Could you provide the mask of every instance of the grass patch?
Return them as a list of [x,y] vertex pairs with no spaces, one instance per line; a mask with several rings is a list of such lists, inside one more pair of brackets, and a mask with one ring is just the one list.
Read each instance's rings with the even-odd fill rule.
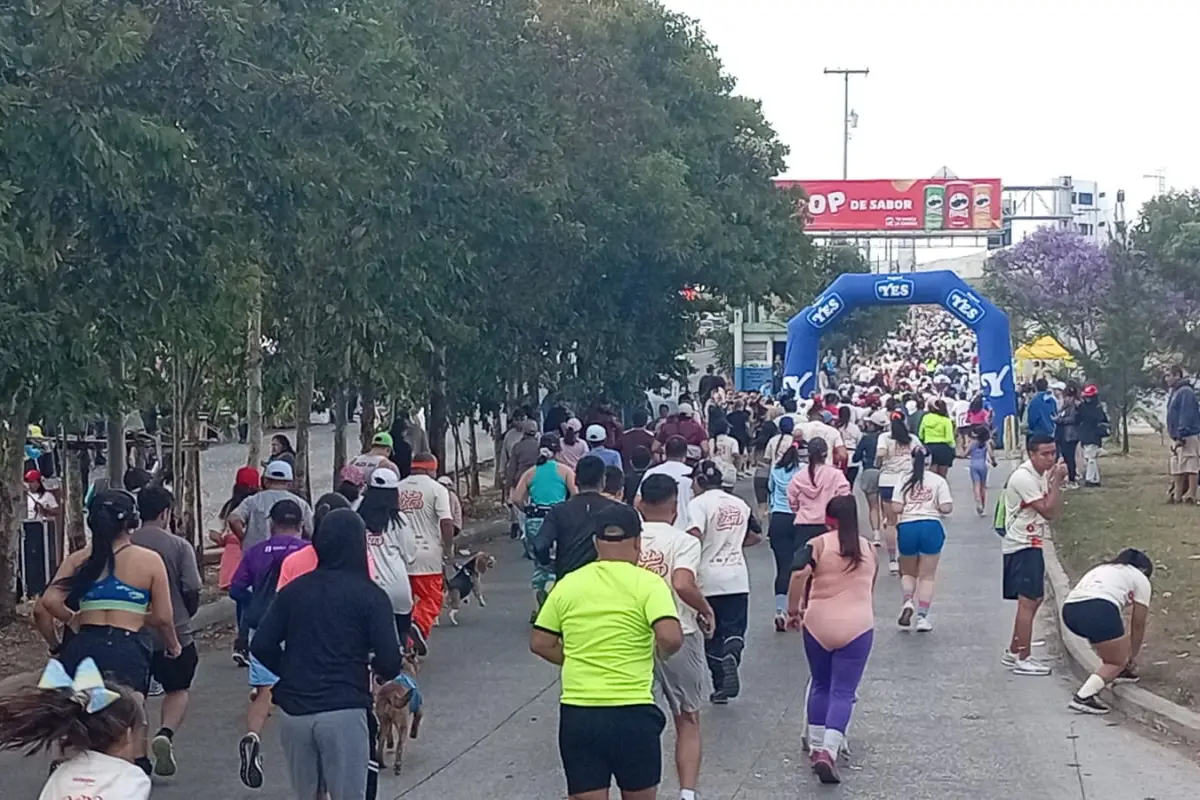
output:
[[1138,661],[1143,687],[1184,706],[1195,707],[1200,695],[1200,507],[1171,505],[1166,501],[1170,479],[1167,473],[1168,448],[1158,435],[1132,436],[1129,456],[1109,455],[1100,460],[1103,488],[1072,491],[1067,494],[1064,516],[1055,533],[1058,551],[1073,584],[1090,567],[1112,557],[1125,547],[1136,547],[1147,552],[1156,565],[1152,581],[1154,590],[1145,645]]

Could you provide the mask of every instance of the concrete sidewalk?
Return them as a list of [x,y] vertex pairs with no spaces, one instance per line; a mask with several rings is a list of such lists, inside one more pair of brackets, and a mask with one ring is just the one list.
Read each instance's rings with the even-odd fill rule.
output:
[[[893,624],[900,603],[899,580],[882,573],[878,582],[876,644],[850,734],[855,753],[839,789],[820,789],[799,752],[806,667],[798,634],[776,634],[771,626],[773,561],[765,544],[748,551],[753,587],[742,697],[725,707],[704,710],[705,756],[699,795],[706,800],[786,798],[827,791],[848,798],[929,800],[1038,798],[1104,800],[1183,800],[1196,797],[1200,767],[1119,720],[1077,716],[1065,708],[1074,684],[1065,671],[1048,678],[1015,677],[1000,665],[999,656],[1010,635],[1013,607],[1000,599],[1000,544],[988,521],[974,516],[965,465],[951,474],[958,509],[951,520],[931,634],[900,633]],[[407,744],[405,773],[382,779],[380,798],[487,800],[498,797],[559,798],[565,791],[557,754],[557,670],[528,654],[529,568],[514,543],[501,539],[491,543],[500,560],[487,582],[488,608],[464,608],[458,628],[437,628],[421,678],[427,708],[420,738]],[[290,798],[273,723],[265,735],[266,787],[259,792],[243,788],[237,778],[237,741],[242,732],[246,695],[245,674],[220,653],[203,658],[190,716],[178,736],[179,776],[156,784],[156,799]],[[46,759],[0,755],[5,797],[36,797],[45,774]],[[664,798],[674,794],[670,728],[664,738]],[[1052,638],[1053,627],[1047,624],[1037,635]],[[998,491],[1003,476],[997,470],[992,491]]]

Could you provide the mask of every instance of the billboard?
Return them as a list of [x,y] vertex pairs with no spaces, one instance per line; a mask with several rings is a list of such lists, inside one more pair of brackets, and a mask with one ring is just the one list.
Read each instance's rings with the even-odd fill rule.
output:
[[782,188],[801,188],[808,196],[802,203],[799,213],[803,214],[806,231],[876,232],[881,231],[990,231],[1002,228],[1001,180],[997,179],[850,180],[798,181],[778,179],[775,184]]

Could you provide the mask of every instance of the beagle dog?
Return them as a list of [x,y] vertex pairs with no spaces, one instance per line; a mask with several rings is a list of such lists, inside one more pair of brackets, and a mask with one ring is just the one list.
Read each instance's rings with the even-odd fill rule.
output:
[[486,600],[483,594],[481,580],[482,575],[495,566],[495,558],[484,551],[479,551],[468,558],[458,569],[455,574],[446,584],[443,606],[452,625],[458,626],[457,616],[459,608],[463,603],[469,602],[469,597],[474,596],[481,607],[486,607]]

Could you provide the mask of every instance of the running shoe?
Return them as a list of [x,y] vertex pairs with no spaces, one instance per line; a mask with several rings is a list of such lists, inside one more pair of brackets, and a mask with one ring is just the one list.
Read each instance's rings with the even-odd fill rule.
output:
[[710,695],[710,703],[717,705],[724,705],[728,704],[728,695],[726,695],[723,689],[714,690]]
[[917,618],[915,628],[917,632],[930,632],[933,630],[933,626],[928,617],[919,615]]
[[839,784],[840,780],[835,761],[828,751],[822,749],[815,751],[812,757],[812,769],[817,775],[822,784]]
[[1095,695],[1086,698],[1082,698],[1075,694],[1067,707],[1076,712],[1095,715],[1101,715],[1108,714],[1111,710],[1109,706],[1104,703]]
[[154,737],[151,742],[150,747],[153,758],[153,774],[160,777],[170,777],[176,774],[177,768],[173,751],[173,743],[170,737],[161,734]]
[[872,544],[876,548],[880,548],[884,545],[880,534],[877,530],[873,534]]
[[891,559],[888,566],[889,572],[892,576],[898,576],[900,571],[898,559]]
[[148,689],[147,695],[150,697],[162,696],[165,692],[160,682],[152,677]]
[[904,603],[900,614],[897,623],[900,628],[904,630],[911,630],[912,621],[915,611],[915,607],[912,601],[910,600]]
[[729,698],[734,698],[738,696],[740,692],[740,680],[738,663],[737,658],[734,654],[728,653],[722,659],[722,664],[724,675],[722,686],[723,693]]
[[259,736],[252,732],[248,732],[239,742],[240,769],[239,774],[241,780],[248,788],[257,789],[261,788],[263,784],[263,778],[261,748]]
[[787,619],[787,615],[781,612],[777,612],[774,617],[774,623],[775,631],[781,633],[786,632]]
[[1018,655],[1007,649],[1002,654],[1001,661],[1004,666],[1011,668],[1017,664],[1018,660]]
[[1120,684],[1137,683],[1140,679],[1140,677],[1132,667],[1127,667],[1114,679],[1113,684]]
[[1030,676],[1047,676],[1051,674],[1051,667],[1044,663],[1028,658],[1022,659],[1018,659],[1012,668],[1012,672],[1017,675]]
[[249,663],[248,648],[244,645],[235,642],[232,649],[231,658],[235,665],[242,667],[248,667]]
[[[410,628],[409,635],[409,643],[413,651],[420,657],[425,657],[428,653],[428,642],[425,636],[417,625],[413,624]],[[536,619],[536,611],[535,613],[535,621]]]

